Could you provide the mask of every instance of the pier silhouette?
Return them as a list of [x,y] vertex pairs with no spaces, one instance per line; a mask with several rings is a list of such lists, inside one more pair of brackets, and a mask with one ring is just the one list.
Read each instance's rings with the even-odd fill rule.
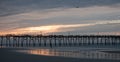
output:
[[3,36],[0,36],[0,46],[3,47],[52,47],[50,48],[55,47],[73,47],[86,46],[90,46],[94,45],[98,46],[105,45],[103,46],[108,45],[106,46],[113,45],[120,45],[120,35],[34,35],[36,36],[30,35],[7,35]]

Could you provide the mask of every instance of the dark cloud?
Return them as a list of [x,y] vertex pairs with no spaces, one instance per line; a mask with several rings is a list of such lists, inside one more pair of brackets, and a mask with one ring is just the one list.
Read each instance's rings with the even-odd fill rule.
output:
[[115,5],[120,3],[120,0],[0,0],[0,16],[6,16],[14,14],[23,13],[21,12],[26,12],[39,9],[39,10],[44,9],[54,8],[61,7],[84,7],[99,6],[108,6]]

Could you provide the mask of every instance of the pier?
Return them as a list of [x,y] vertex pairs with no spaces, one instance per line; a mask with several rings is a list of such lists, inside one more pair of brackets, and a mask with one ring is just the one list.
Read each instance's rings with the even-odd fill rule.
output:
[[19,35],[21,36],[15,35],[8,35],[4,36],[0,36],[0,46],[3,47],[73,47],[86,46],[90,46],[94,45],[98,46],[105,45],[103,46],[107,45],[111,46],[112,45],[120,45],[120,35],[38,35],[34,36],[30,35]]

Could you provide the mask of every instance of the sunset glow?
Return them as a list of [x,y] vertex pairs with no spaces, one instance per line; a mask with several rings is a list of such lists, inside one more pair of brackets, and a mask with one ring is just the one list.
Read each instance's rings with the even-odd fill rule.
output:
[[[113,21],[105,21],[92,23],[84,24],[75,24],[61,25],[50,25],[42,26],[30,27],[15,29],[10,31],[2,32],[0,34],[24,34],[37,33],[44,33],[45,34],[49,33],[62,32],[75,30],[73,29],[79,27],[79,28],[82,27],[92,26],[99,25],[103,25],[101,24],[105,25],[103,24],[109,24],[120,23],[120,20],[115,20]],[[62,30],[65,29],[67,30]],[[69,28],[70,28],[70,29],[69,30]]]
[[55,25],[45,26],[31,27],[23,28],[17,29],[7,32],[1,32],[4,34],[10,33],[11,34],[22,34],[31,33],[35,33],[40,32],[45,34],[46,33],[60,32],[65,31],[60,29],[67,28],[65,29],[70,28],[79,27],[83,27],[93,25],[95,24],[72,24],[70,25]]

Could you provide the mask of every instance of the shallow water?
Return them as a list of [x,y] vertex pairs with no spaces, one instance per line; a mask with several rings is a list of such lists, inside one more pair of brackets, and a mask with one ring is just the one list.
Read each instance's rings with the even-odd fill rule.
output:
[[115,60],[120,60],[120,53],[116,53],[112,52],[114,53],[109,53],[109,51],[116,51],[120,52],[120,49],[114,48],[82,48],[72,47],[74,48],[70,47],[72,48],[66,48],[63,47],[59,48],[32,48],[21,50],[15,50],[16,52],[28,54],[36,55],[51,56],[65,57],[74,58],[89,59],[100,59]]

